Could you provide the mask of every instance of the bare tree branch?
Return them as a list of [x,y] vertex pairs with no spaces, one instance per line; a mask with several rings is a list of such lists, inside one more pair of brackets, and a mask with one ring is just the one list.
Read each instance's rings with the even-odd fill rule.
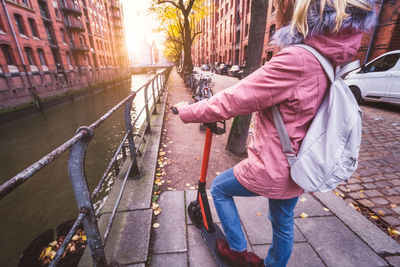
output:
[[191,42],[192,44],[196,36],[202,33],[202,31],[194,33],[194,35],[191,39]]

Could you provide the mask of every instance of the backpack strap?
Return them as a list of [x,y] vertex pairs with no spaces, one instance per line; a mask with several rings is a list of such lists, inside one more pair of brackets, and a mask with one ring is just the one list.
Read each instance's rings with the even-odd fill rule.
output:
[[296,159],[297,159],[294,151],[291,145],[290,139],[288,135],[287,131],[280,113],[277,107],[277,105],[275,105],[271,107],[273,117],[276,129],[281,143],[282,149],[288,161],[290,168],[295,163]]
[[[283,120],[279,111],[277,105],[271,107],[271,109],[276,129],[281,143],[282,149],[288,161],[291,168],[297,159],[297,157],[291,145],[290,139],[288,135],[287,130],[284,124]],[[328,59],[321,55],[317,50],[312,47],[305,44],[295,44],[295,46],[301,47],[305,49],[315,56],[320,63],[328,77],[331,83],[333,83],[336,77],[339,77],[346,73],[351,71],[359,67],[360,65],[358,60],[350,63],[341,68],[338,66],[335,72],[331,64]]]

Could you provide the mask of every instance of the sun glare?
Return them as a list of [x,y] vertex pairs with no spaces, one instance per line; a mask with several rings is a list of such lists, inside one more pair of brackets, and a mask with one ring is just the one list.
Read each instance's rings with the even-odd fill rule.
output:
[[155,19],[147,10],[150,5],[150,0],[121,0],[123,7],[125,28],[126,38],[128,53],[130,56],[132,62],[139,63],[143,60],[143,54],[147,53],[148,46],[154,42],[160,51],[162,44],[162,37],[160,33],[155,33],[154,31],[157,27],[157,23]]

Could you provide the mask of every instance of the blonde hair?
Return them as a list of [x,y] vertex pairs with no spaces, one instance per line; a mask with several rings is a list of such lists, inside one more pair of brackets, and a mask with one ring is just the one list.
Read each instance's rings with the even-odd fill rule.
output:
[[307,19],[310,6],[316,1],[320,1],[320,20],[322,20],[323,13],[326,5],[327,4],[335,9],[336,13],[334,32],[338,32],[342,25],[343,20],[349,16],[346,12],[346,6],[353,6],[361,9],[370,11],[374,8],[367,2],[363,0],[297,0],[295,6],[291,26],[291,32],[293,33],[295,26],[297,31],[302,34],[305,39],[307,35],[309,30]]

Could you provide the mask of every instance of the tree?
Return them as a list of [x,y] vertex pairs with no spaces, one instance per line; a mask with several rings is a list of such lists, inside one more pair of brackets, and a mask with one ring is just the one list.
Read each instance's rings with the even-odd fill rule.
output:
[[[267,16],[268,0],[251,0],[251,19],[250,23],[248,47],[245,60],[246,60],[245,69],[245,77],[260,67],[260,59],[262,56]],[[234,118],[226,147],[230,151],[237,154],[243,154],[246,150],[246,144],[251,117],[251,114],[246,116],[238,116]]]
[[[183,49],[184,56],[183,69],[184,72],[193,72],[193,66],[191,54],[191,47],[197,35],[202,32],[195,32],[195,21],[200,18],[206,16],[206,10],[203,0],[153,0],[152,6],[150,10],[157,13],[162,22],[168,21],[168,27],[167,31],[168,37],[167,42],[171,42],[168,46],[171,52],[179,48]],[[174,51],[175,56],[182,55],[176,51]]]

